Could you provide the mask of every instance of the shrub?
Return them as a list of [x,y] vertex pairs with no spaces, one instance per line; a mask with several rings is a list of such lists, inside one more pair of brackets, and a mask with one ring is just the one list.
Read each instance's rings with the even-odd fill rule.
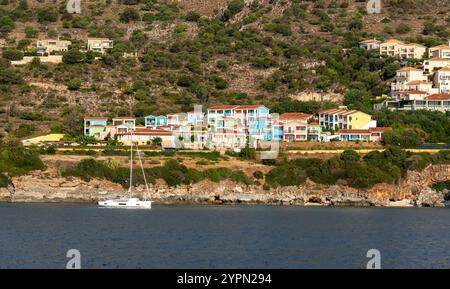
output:
[[256,150],[253,148],[248,147],[250,146],[246,146],[246,147],[241,149],[241,150],[238,154],[239,157],[243,159],[250,160],[255,160],[256,158]]
[[415,130],[411,129],[398,129],[400,130],[396,130],[388,131],[383,134],[384,142],[387,145],[392,145],[399,146],[405,148],[412,148],[417,146],[422,143],[422,141],[420,137],[416,132]]
[[80,51],[79,50],[74,48],[75,49],[71,49],[65,53],[64,54],[62,59],[63,63],[69,64],[73,64],[80,63],[84,61],[84,54]]
[[37,16],[38,22],[42,22],[40,23],[47,22],[56,22],[58,19],[58,12],[54,9],[38,9]]
[[75,79],[71,79],[67,84],[67,88],[72,91],[75,91],[80,89],[82,83],[81,79],[77,78],[73,78]]
[[2,56],[3,54],[3,57],[9,60],[15,61],[16,60],[22,60],[24,55],[22,51],[16,49],[12,49],[10,48],[5,50],[4,49]]
[[270,184],[272,187],[285,186],[297,186],[303,184],[306,179],[306,174],[304,170],[294,164],[287,164],[280,166],[273,169],[266,175],[266,183]]
[[128,8],[124,10],[124,11],[120,16],[120,21],[124,23],[128,23],[134,21],[138,21],[140,20],[140,16],[138,12],[134,9],[132,8]]
[[264,174],[260,171],[255,171],[253,174],[253,176],[257,179],[262,179],[264,178]]

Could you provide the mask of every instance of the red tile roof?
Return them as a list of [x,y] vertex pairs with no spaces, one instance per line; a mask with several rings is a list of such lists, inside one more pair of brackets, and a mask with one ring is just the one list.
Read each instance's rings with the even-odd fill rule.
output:
[[326,109],[328,110],[323,110],[319,112],[322,114],[329,114],[342,113],[348,111],[344,109]]
[[123,135],[132,135],[130,134],[137,135],[145,135],[154,136],[154,135],[158,136],[162,136],[166,135],[168,136],[173,135],[173,132],[171,131],[163,130],[145,129],[139,129],[139,130],[131,132],[125,133],[120,134]]
[[412,94],[428,94],[427,92],[416,90],[412,90],[408,91],[400,92],[399,94],[403,95]]
[[450,46],[443,44],[441,45],[435,46],[430,48],[430,50],[443,49],[449,49],[450,51]]
[[420,71],[422,70],[414,67],[404,67],[398,70],[399,71]]
[[432,82],[423,81],[419,81],[417,80],[415,81],[411,81],[406,84],[408,85],[412,85],[421,84],[425,84],[429,85],[427,84],[432,84]]
[[300,113],[294,112],[290,112],[292,113],[284,113],[279,116],[279,119],[286,120],[293,120],[298,119],[305,120],[309,119],[313,117],[313,114]]
[[136,118],[134,117],[114,117],[113,120],[136,120]]
[[445,100],[450,99],[450,94],[434,94],[429,96],[426,98],[429,100]]
[[256,104],[254,105],[240,105],[235,108],[238,109],[244,109],[242,110],[249,109],[256,109],[263,106],[264,105]]
[[341,134],[348,134],[352,133],[359,134],[368,134],[371,132],[367,129],[341,129],[337,132]]
[[209,110],[227,109],[233,109],[237,107],[236,105],[215,105],[217,106],[213,106],[208,109]]
[[108,120],[108,118],[104,117],[84,117],[84,120]]

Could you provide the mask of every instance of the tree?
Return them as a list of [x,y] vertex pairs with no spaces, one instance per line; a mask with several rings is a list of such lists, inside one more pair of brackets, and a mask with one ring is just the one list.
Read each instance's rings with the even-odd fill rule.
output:
[[77,49],[73,48],[74,49],[71,49],[65,53],[64,54],[62,59],[63,63],[69,64],[73,64],[80,63],[84,61],[84,54]]
[[75,79],[71,79],[67,84],[68,89],[72,91],[79,90],[81,86],[82,82],[81,79],[77,78],[73,78]]
[[83,131],[84,127],[83,120],[85,112],[85,110],[80,106],[71,106],[73,107],[69,107],[63,111],[61,115],[62,121],[62,126],[63,132],[72,136],[78,136],[83,135]]
[[20,84],[24,82],[20,73],[14,69],[10,68],[5,68],[7,69],[0,69],[0,84]]
[[9,48],[3,51],[3,57],[9,60],[15,61],[14,60],[22,60],[24,55],[22,51],[15,49]]
[[162,138],[158,137],[154,138],[152,140],[153,145],[157,146],[161,146],[162,142]]
[[0,33],[6,33],[10,32],[14,29],[15,25],[13,20],[8,16],[2,16],[0,19]]
[[48,8],[50,9],[39,9],[37,13],[37,16],[38,22],[42,23],[49,22],[56,22],[58,19],[58,12],[54,9]]
[[412,129],[398,129],[396,130],[388,131],[383,134],[384,142],[387,145],[391,145],[403,147],[408,148],[412,148],[417,146],[422,143],[420,136]]
[[120,16],[120,21],[124,23],[128,23],[134,21],[138,21],[140,20],[140,16],[138,12],[134,9],[132,8],[128,8],[124,10],[124,11]]

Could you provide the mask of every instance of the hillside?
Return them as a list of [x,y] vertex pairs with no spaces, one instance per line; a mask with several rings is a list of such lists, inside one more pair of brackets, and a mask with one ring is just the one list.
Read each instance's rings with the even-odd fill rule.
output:
[[[329,104],[300,104],[291,100],[323,100],[342,103],[362,109],[369,110],[375,98],[387,92],[387,83],[400,63],[394,59],[379,60],[378,56],[355,48],[360,40],[371,37],[394,37],[428,45],[442,43],[450,36],[450,2],[446,0],[384,0],[382,13],[369,15],[365,11],[366,1],[339,0],[334,1],[220,0],[188,0],[170,1],[158,0],[82,1],[82,15],[72,15],[65,12],[65,1],[48,1],[2,0],[0,4],[0,31],[5,42],[3,50],[27,51],[37,39],[56,38],[71,40],[74,48],[82,48],[88,37],[108,37],[114,39],[114,48],[99,60],[89,59],[82,55],[71,55],[75,61],[56,65],[35,63],[20,67],[11,67],[6,59],[0,60],[0,133],[11,133],[19,137],[50,129],[75,134],[80,133],[82,115],[86,114],[111,116],[135,114],[138,118],[151,113],[158,114],[189,110],[196,104],[231,103],[235,104],[261,102],[278,111],[301,107],[310,111]],[[137,54],[136,58],[123,58],[124,52]]]

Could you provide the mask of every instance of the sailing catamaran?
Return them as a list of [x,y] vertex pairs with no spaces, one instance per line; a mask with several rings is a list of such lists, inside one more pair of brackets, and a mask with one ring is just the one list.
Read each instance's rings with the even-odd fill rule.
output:
[[[138,198],[131,198],[132,193],[133,167],[133,149],[132,134],[132,130],[130,133],[130,179],[129,188],[127,194],[131,197],[127,197],[116,199],[112,199],[103,201],[99,201],[98,204],[100,207],[121,208],[134,208],[151,209],[152,201],[144,199],[143,201]],[[138,157],[142,172],[147,192],[149,191],[145,173],[141,158],[139,149],[136,143],[136,154]]]

